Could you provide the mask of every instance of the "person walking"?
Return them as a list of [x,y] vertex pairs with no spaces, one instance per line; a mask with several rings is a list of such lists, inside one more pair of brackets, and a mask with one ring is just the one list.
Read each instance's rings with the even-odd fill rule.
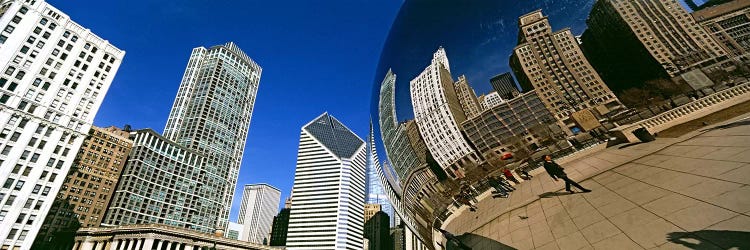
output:
[[576,182],[568,178],[562,167],[553,161],[551,155],[545,155],[544,159],[545,161],[543,166],[548,174],[556,181],[558,181],[558,178],[565,180],[566,190],[571,193],[575,192],[571,189],[571,185],[579,189],[584,193],[591,192],[591,190],[585,188],[580,185]]
[[504,176],[510,181],[511,181],[517,184],[520,184],[520,182],[519,182],[508,168],[504,168],[503,171]]

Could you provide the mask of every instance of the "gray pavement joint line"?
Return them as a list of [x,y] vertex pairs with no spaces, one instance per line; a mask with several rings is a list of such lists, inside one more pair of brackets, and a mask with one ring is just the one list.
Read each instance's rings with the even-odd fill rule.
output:
[[[571,220],[571,222],[576,228],[579,233],[581,233],[582,237],[585,239],[589,246],[593,247],[593,243],[589,241],[589,239],[583,235],[584,234],[580,231],[586,227],[583,228],[579,227],[573,220],[573,218],[571,214],[568,210],[563,203],[563,201],[558,197],[560,196],[555,196],[555,198],[557,198],[560,203],[560,205],[565,212]],[[546,215],[545,216],[545,220],[547,220]],[[589,202],[587,201],[586,201],[587,203]],[[594,209],[596,209],[595,206]],[[599,212],[598,209],[597,212]],[[585,201],[585,196],[584,199]]]
[[[607,189],[616,195],[634,204],[635,206],[634,208],[621,212],[621,214],[637,208],[641,208],[657,217],[662,219],[678,228],[684,232],[689,233],[686,229],[676,224],[670,220],[657,214],[637,203],[623,196],[611,189],[605,186],[596,180],[592,179],[595,182],[601,186]],[[739,215],[744,215],[743,213],[739,213],[730,209],[725,208],[709,202],[703,201],[703,200],[688,196],[684,194],[650,184],[612,170],[614,172],[622,176],[626,177],[653,187],[657,188],[676,194],[692,199],[730,211],[737,213],[739,217]],[[604,218],[610,222],[622,232],[629,238],[631,237],[626,233],[614,223],[605,216]],[[719,248],[718,244],[708,239],[703,239],[708,242]],[[631,238],[631,240],[640,246],[645,249],[646,248],[642,246],[636,241]],[[672,212],[673,213],[689,208],[690,207],[683,208],[676,211]],[[731,219],[738,216],[733,216],[728,219]],[[696,235],[697,238],[701,236]],[[711,227],[710,225],[705,228]],[[715,225],[715,223],[711,225]]]
[[[668,191],[672,193],[678,194],[689,198],[698,201],[720,208],[739,214],[744,215],[744,212],[739,212],[704,200],[684,194],[680,192],[664,188],[636,179],[617,171],[614,169],[610,171],[612,171],[623,176],[653,187]],[[704,176],[695,174],[692,174],[691,175],[704,177],[715,180],[728,182],[742,185],[741,187],[749,186],[746,184],[723,180]],[[687,173],[670,169],[662,168],[668,171],[678,172],[681,173],[689,174],[691,173]],[[701,184],[699,183],[693,185],[686,187],[686,188]],[[653,166],[642,164],[638,164],[646,166],[653,167]],[[660,166],[655,168],[661,168]],[[677,210],[679,211],[683,209]],[[634,163],[637,164],[639,163]]]
[[[540,205],[542,213],[545,219],[544,220],[547,226],[550,230],[550,232],[549,232],[552,236],[554,244],[556,245],[559,250],[560,248],[560,246],[551,230],[550,224],[543,205],[541,203],[541,198],[539,198],[540,201]],[[532,243],[533,241],[533,230],[532,232]],[[525,205],[528,206],[528,205],[529,204]],[[535,248],[537,248],[536,245]],[[557,198],[556,196],[555,198]],[[559,199],[558,200],[559,202]],[[562,204],[561,205],[562,207]],[[563,208],[564,210],[564,207]],[[530,225],[529,226],[530,228]]]
[[[634,163],[636,160],[652,154],[657,154],[663,151],[667,148],[676,144],[687,141],[702,135],[710,131],[710,129],[723,124],[727,124],[743,120],[750,118],[750,116],[739,119],[733,118],[721,123],[718,123],[695,134],[689,134],[676,138],[672,141],[665,143],[662,145],[658,145],[656,149],[644,150],[646,153],[642,155],[638,154],[640,156],[630,156],[628,160],[619,164],[616,164],[606,169],[602,169],[601,171],[579,181],[582,182],[598,176],[606,172],[630,163]],[[516,206],[511,207],[504,212],[491,219],[487,222],[477,226],[470,230],[472,232],[488,224],[495,219],[518,208],[527,206],[537,200],[541,200],[541,197],[536,197],[530,198]],[[578,161],[582,161],[589,158],[575,159],[565,165],[568,165]],[[555,191],[559,191],[564,188],[560,188]],[[598,157],[592,156],[598,159]],[[658,142],[658,140],[654,142]]]
[[[737,184],[745,186],[748,186],[748,184],[734,181],[721,179],[711,176],[702,175],[689,172],[662,167],[653,165],[634,162],[634,163],[631,164],[638,165],[647,166],[649,167],[658,168],[675,172],[686,174],[703,177],[706,178],[721,181]],[[738,163],[742,164],[735,168],[733,168],[721,173],[717,173],[716,176],[729,172],[730,172],[743,167],[749,163],[730,161],[725,161],[727,162]],[[626,175],[617,171],[617,169],[611,169],[621,175]],[[685,158],[694,159],[698,159],[700,158],[696,158],[682,157]]]
[[[683,231],[687,233],[687,230],[660,216],[643,207],[619,194],[610,188],[595,180],[590,179],[595,182],[600,186],[607,189],[611,192],[623,199],[632,203],[636,205],[633,208],[620,212],[620,214],[626,213],[631,210],[638,208],[640,208],[669,223],[673,225]],[[623,234],[636,244],[643,249],[647,249],[645,246],[641,245],[641,243],[635,240],[619,226],[608,218],[602,214],[602,212],[593,204],[584,196],[583,199],[596,209],[597,212],[606,220],[617,228]],[[628,176],[618,173],[616,174],[622,175],[629,178]],[[716,244],[712,242],[710,243],[716,245]],[[672,192],[669,189],[668,191]],[[617,215],[611,216],[613,217]],[[661,187],[656,187],[659,188]]]

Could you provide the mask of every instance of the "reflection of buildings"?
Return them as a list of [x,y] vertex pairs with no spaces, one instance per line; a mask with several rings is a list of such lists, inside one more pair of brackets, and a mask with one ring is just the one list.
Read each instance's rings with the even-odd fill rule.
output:
[[520,91],[519,91],[517,87],[514,79],[510,72],[507,72],[496,76],[490,79],[491,85],[495,91],[499,94],[501,98],[506,99],[511,99],[518,95]]
[[[74,165],[66,177],[64,182],[50,211],[45,219],[35,242],[35,247],[44,248],[53,248],[46,243],[59,244],[68,239],[61,239],[55,234],[62,233],[69,233],[71,243],[73,234],[79,227],[98,227],[101,222],[125,163],[126,158],[132,147],[132,141],[128,138],[129,132],[121,130],[115,127],[101,128],[93,126],[77,155]],[[57,172],[51,175],[58,176]]]
[[729,49],[729,52],[735,55],[744,55],[750,52],[750,1],[740,0],[735,0],[730,2],[723,4],[706,8],[692,13],[693,16],[698,22],[702,26],[722,44]]
[[246,184],[244,187],[240,210],[239,212],[238,223],[243,225],[243,229],[239,239],[242,240],[260,244],[268,241],[268,235],[271,229],[273,218],[277,213],[281,195],[280,190],[267,184]]
[[[368,156],[367,161],[367,170],[366,199],[367,204],[378,204],[382,207],[382,211],[388,214],[392,219],[394,212],[390,202],[384,192],[383,185],[378,178],[377,172],[375,166],[374,167],[375,162],[373,158]],[[396,223],[392,220],[391,224]]]
[[290,207],[285,207],[273,218],[273,222],[270,237],[269,246],[285,246],[286,244],[288,228],[289,225]]
[[456,93],[451,75],[447,57],[444,49],[440,47],[435,53],[429,66],[415,78],[410,81],[410,93],[415,119],[429,151],[440,166],[444,168],[449,175],[454,178],[460,177],[463,167],[471,164],[479,160],[473,149],[463,137],[458,124],[464,121],[466,117]]
[[151,129],[143,129],[131,133],[131,138],[134,144],[114,193],[112,200],[102,224],[106,226],[137,224],[162,224],[206,232],[213,232],[216,225],[209,217],[216,211],[201,210],[196,204],[207,202],[212,198],[204,195],[198,191],[201,184],[201,166],[205,158],[196,152],[163,137]]
[[365,204],[364,209],[364,221],[366,222],[376,213],[382,211],[381,209],[381,205],[379,204],[371,204],[367,203],[369,204]]
[[408,172],[412,168],[420,165],[418,155],[415,155],[415,151],[409,141],[405,133],[405,129],[403,125],[398,123],[396,115],[395,104],[395,89],[396,75],[389,71],[386,76],[381,85],[379,104],[379,123],[381,130],[381,134],[389,160],[399,179],[405,178]]
[[0,183],[4,183],[0,191],[0,204],[4,205],[0,213],[0,238],[4,249],[29,249],[34,241],[75,158],[88,133],[95,116],[115,76],[125,53],[89,30],[72,21],[69,16],[44,1],[1,1],[0,6],[0,82],[0,155]]
[[473,88],[469,84],[464,75],[461,75],[455,83],[455,90],[463,110],[468,118],[478,114],[482,111],[482,106],[478,100],[475,92]]
[[[504,102],[503,98],[495,91],[494,91],[484,95],[484,96],[482,104],[483,109],[481,110],[483,111],[491,108],[501,104]],[[471,117],[473,116],[468,116]]]
[[228,219],[247,136],[254,104],[261,74],[261,68],[238,47],[234,43],[230,42],[223,45],[219,45],[208,48],[200,47],[193,49],[166,125],[164,131],[164,137],[203,155],[206,159],[196,179],[202,182],[195,191],[205,200],[193,205],[192,209],[207,211],[210,216],[199,218],[205,226],[224,228]]
[[552,112],[557,120],[562,122],[570,128],[576,125],[568,117],[574,112],[604,104],[611,107],[619,106],[618,100],[587,61],[569,29],[553,32],[546,16],[542,14],[541,9],[519,17],[519,45],[515,48],[511,61],[511,65],[524,90],[534,90],[548,109]]
[[302,128],[294,184],[292,191],[292,206],[287,237],[287,249],[361,249],[363,245],[362,231],[364,226],[363,211],[365,200],[365,172],[367,154],[364,141],[330,115],[324,113]]
[[493,153],[499,155],[507,151],[511,152],[515,150],[508,140],[512,138],[517,138],[524,141],[527,144],[531,145],[537,142],[539,136],[528,132],[536,126],[547,124],[555,120],[553,116],[545,106],[535,92],[527,92],[515,98],[493,107],[486,110],[479,115],[471,118],[461,124],[464,129],[467,136],[474,146],[486,157]]
[[393,243],[393,250],[405,250],[404,232],[404,228],[402,227],[395,227],[390,229],[390,236]]
[[368,249],[375,250],[391,250],[392,242],[390,236],[389,215],[381,211],[375,211],[369,219],[365,220],[364,233],[364,237],[368,239],[369,245]]
[[[612,57],[617,60],[624,60],[628,63],[643,64],[662,69],[671,77],[676,76],[690,69],[701,68],[726,59],[728,53],[712,38],[706,32],[681,5],[678,1],[647,0],[637,1],[625,1],[601,0],[596,2],[587,21],[588,29],[584,37],[584,47],[590,42],[592,47],[586,52],[595,51],[599,54],[609,53],[615,45],[621,53],[629,53],[622,57]],[[609,75],[607,79],[616,77],[626,72],[609,72],[623,69],[611,68],[602,68],[602,74]],[[593,55],[593,57],[604,57],[613,55]],[[597,64],[606,64],[607,62],[597,62]],[[632,68],[637,66],[628,66]]]

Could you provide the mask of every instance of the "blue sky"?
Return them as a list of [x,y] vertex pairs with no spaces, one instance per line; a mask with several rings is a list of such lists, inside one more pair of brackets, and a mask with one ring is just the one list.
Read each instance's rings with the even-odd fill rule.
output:
[[[192,47],[209,46],[234,41],[263,68],[263,72],[250,128],[238,184],[268,183],[281,189],[284,200],[292,189],[300,127],[326,110],[364,138],[368,132],[369,104],[373,76],[384,40],[402,0],[379,0],[273,1],[262,0],[204,1],[139,1],[47,0],[53,5],[65,12],[74,20],[126,52],[123,63],[95,119],[95,126],[105,126],[130,124],[134,128],[152,128],[162,133]],[[230,220],[236,221],[241,193],[238,187],[235,197]]]

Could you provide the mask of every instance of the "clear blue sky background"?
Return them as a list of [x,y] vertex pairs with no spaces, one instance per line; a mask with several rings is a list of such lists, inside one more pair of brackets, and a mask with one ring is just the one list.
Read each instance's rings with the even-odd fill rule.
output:
[[241,184],[268,183],[282,190],[282,200],[290,194],[293,182],[300,127],[326,110],[364,138],[368,134],[369,104],[373,76],[387,32],[401,4],[401,0],[367,0],[283,1],[255,0],[214,1],[200,0],[176,1],[143,1],[47,0],[53,5],[65,12],[74,20],[126,52],[123,63],[95,119],[95,126],[104,126],[129,124],[136,128],[152,128],[162,133],[192,47],[209,46],[233,41],[264,68],[253,115],[230,220],[236,221],[241,194]]

